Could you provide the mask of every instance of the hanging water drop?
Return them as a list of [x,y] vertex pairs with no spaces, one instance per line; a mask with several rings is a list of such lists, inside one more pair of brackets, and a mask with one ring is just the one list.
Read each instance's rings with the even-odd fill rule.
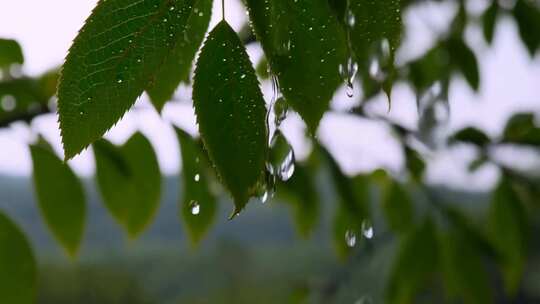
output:
[[352,57],[349,57],[346,61],[345,63],[339,65],[339,73],[346,85],[346,90],[347,96],[351,98],[352,97],[354,96],[354,83],[358,70],[358,64],[354,61]]
[[348,9],[345,16],[347,25],[352,28],[353,27],[355,26],[356,22],[356,18],[353,11],[349,9]]
[[200,211],[200,205],[197,201],[193,200],[190,203],[190,210],[192,215],[199,215]]
[[270,143],[269,159],[266,165],[268,172],[272,175],[274,175],[282,181],[286,181],[291,178],[294,172],[295,168],[295,157],[294,152],[291,146],[285,137],[279,129],[275,131],[275,132]]
[[262,193],[263,194],[259,196],[259,199],[263,205],[264,204],[268,201],[269,196],[269,192],[267,191],[265,191]]
[[345,233],[345,239],[347,246],[351,248],[355,246],[356,244],[356,235],[354,231],[352,230],[347,230]]
[[362,223],[361,228],[363,236],[368,239],[372,239],[374,235],[374,229],[370,221],[366,219]]
[[288,105],[285,99],[286,98],[281,97],[272,105],[272,109],[274,114],[274,121],[276,129],[278,129],[283,121],[286,119],[288,112]]
[[195,174],[194,179],[195,182],[199,182],[200,180],[200,174]]

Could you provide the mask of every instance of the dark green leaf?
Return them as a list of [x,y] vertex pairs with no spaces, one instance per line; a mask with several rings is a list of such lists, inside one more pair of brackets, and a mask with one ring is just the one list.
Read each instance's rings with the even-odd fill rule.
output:
[[319,218],[319,208],[320,202],[314,179],[315,172],[309,164],[303,164],[297,163],[295,166],[295,171],[293,176],[286,182],[279,182],[276,193],[279,196],[293,208],[295,223],[300,234],[304,237],[308,237],[315,227]]
[[405,232],[412,228],[414,221],[414,212],[413,205],[409,193],[404,189],[402,185],[395,181],[393,181],[388,186],[383,196],[382,206],[388,225],[393,231],[400,232]]
[[505,284],[508,291],[513,293],[517,291],[523,273],[526,253],[527,235],[527,219],[523,205],[513,187],[512,182],[508,177],[503,177],[493,194],[488,216],[489,235],[493,245],[502,257],[501,265],[505,279]]
[[494,36],[499,9],[498,0],[492,0],[490,6],[486,10],[482,16],[483,29],[483,33],[484,37],[489,44],[491,44]]
[[181,81],[188,82],[194,57],[202,42],[208,27],[211,15],[212,4],[212,0],[195,0],[192,9],[190,9],[186,25],[181,32],[177,33],[179,38],[174,49],[156,74],[153,81],[147,91],[153,104],[159,112],[161,111],[166,102],[170,100]]
[[480,78],[478,65],[475,54],[472,51],[464,42],[462,39],[455,38],[451,38],[447,43],[448,51],[450,56],[450,60],[453,66],[462,73],[468,83],[476,92],[479,88],[480,82]]
[[479,147],[483,147],[487,145],[491,142],[490,138],[482,131],[476,128],[472,127],[468,127],[460,130],[450,137],[450,142],[460,142],[469,143],[475,145]]
[[345,35],[330,7],[327,0],[300,0],[296,1],[282,0],[245,0],[249,11],[251,22],[258,39],[261,43],[272,71],[277,77],[282,92],[293,109],[299,113],[308,126],[310,131],[314,134],[321,118],[328,107],[335,90],[343,81],[339,74],[339,65],[346,62],[346,48]]
[[402,240],[396,258],[393,262],[393,265],[386,291],[387,303],[411,304],[416,303],[415,297],[419,291],[427,288],[431,278],[437,269],[438,261],[438,254],[436,234],[436,228],[430,220],[425,220],[422,224],[409,232]]
[[0,39],[0,70],[8,68],[14,64],[24,64],[24,57],[22,52],[22,48],[20,46],[15,40],[7,39]]
[[83,188],[79,180],[67,164],[57,157],[52,150],[46,148],[38,145],[30,146],[34,170],[33,174],[36,193],[38,204],[45,221],[56,238],[70,255],[75,256],[77,253],[83,237],[86,212],[86,203]]
[[395,77],[394,59],[395,53],[400,43],[402,32],[402,21],[401,16],[402,0],[381,0],[377,1],[355,0],[348,0],[349,6],[343,17],[345,20],[345,25],[350,27],[350,39],[355,56],[362,70],[368,70],[372,60],[378,57],[380,67],[388,74],[383,84],[383,88],[389,97],[391,92],[391,87]]
[[470,238],[457,228],[449,228],[451,229],[440,237],[440,244],[442,272],[447,292],[451,298],[457,297],[463,300],[463,303],[472,304],[493,303],[493,299],[490,288],[486,269],[483,263],[482,256],[475,245]]
[[209,35],[201,52],[196,68],[193,89],[194,106],[202,139],[210,158],[226,188],[231,192],[235,202],[235,214],[242,210],[250,197],[256,193],[257,184],[263,177],[265,160],[267,153],[267,134],[265,121],[266,111],[264,100],[253,68],[244,47],[235,32],[227,23],[222,21]]
[[411,175],[415,181],[420,182],[422,181],[423,175],[426,167],[425,162],[417,151],[413,149],[408,146],[405,146],[405,156],[407,167]]
[[443,44],[439,43],[418,59],[409,64],[409,80],[413,85],[417,92],[423,92],[427,89],[434,83],[440,81],[443,83],[447,82],[450,77],[451,70],[449,67],[449,56],[447,51]]
[[105,205],[119,224],[123,226],[131,238],[139,235],[150,222],[156,212],[159,202],[161,190],[161,176],[157,160],[151,145],[147,139],[140,133],[136,133],[122,147],[117,147],[104,140],[97,141],[93,146],[96,160],[96,179]]
[[210,188],[208,175],[210,168],[206,156],[203,152],[201,144],[193,139],[190,135],[177,128],[176,131],[180,144],[182,157],[182,174],[183,192],[182,199],[180,203],[181,215],[185,222],[189,236],[194,244],[197,245],[208,231],[215,217],[217,209],[216,199]]
[[143,0],[135,2],[131,0],[100,1],[75,40],[64,65],[58,91],[58,112],[66,159],[70,159],[100,137],[119,120],[155,78],[157,73],[177,46],[186,47],[181,44],[185,38],[186,28],[196,0]]
[[527,145],[540,146],[540,127],[536,127],[534,114],[530,113],[518,113],[511,117],[507,123],[503,135],[502,141],[506,143],[511,143]]
[[25,120],[28,115],[36,112],[40,112],[48,111],[48,104],[51,97],[55,94],[56,90],[57,70],[52,70],[36,78],[25,77],[0,81],[0,102],[2,106],[0,106],[0,126],[3,121]]
[[537,50],[540,46],[540,35],[538,34],[540,31],[540,9],[537,3],[535,5],[534,1],[526,0],[517,0],[513,10],[513,14],[517,23],[520,35],[522,40],[526,46],[531,56],[535,55]]
[[36,265],[32,250],[25,236],[13,222],[0,211],[0,303],[19,304],[34,304],[36,297]]

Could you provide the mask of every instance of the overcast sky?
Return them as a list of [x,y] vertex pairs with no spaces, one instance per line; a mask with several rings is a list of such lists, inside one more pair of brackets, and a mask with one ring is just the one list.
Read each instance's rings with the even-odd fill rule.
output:
[[[450,129],[455,129],[468,125],[474,125],[484,129],[493,136],[498,134],[509,115],[515,111],[528,110],[540,114],[540,55],[533,60],[527,54],[517,34],[515,24],[509,19],[505,19],[497,29],[493,46],[486,46],[479,28],[472,26],[467,30],[467,41],[479,57],[481,73],[481,89],[477,95],[459,77],[452,82],[450,95],[451,111]],[[14,1],[0,1],[0,37],[16,39],[23,45],[26,60],[24,71],[32,76],[61,64],[72,41],[97,1],[91,0],[18,0]],[[321,140],[327,143],[347,172],[352,173],[368,170],[381,166],[397,171],[403,160],[398,156],[399,147],[384,128],[375,123],[363,122],[340,115],[331,114],[324,117],[319,132]],[[177,144],[172,130],[148,105],[143,97],[138,106],[149,109],[134,111],[107,134],[108,139],[121,144],[135,129],[140,129],[149,137],[157,151],[162,170],[166,173],[176,173],[180,167]],[[426,6],[408,13],[405,17],[408,30],[404,43],[398,55],[398,60],[405,60],[419,55],[431,45],[436,34],[442,32],[449,21],[454,8],[453,3]],[[465,174],[465,159],[471,155],[463,151],[434,154],[428,172],[429,179],[436,183],[450,181],[455,187],[488,187],[497,177],[494,168],[486,168],[475,174]],[[32,137],[31,132],[22,125],[14,125],[11,129],[0,130],[0,174],[28,175],[32,172],[27,143]],[[394,90],[392,112],[386,113],[385,101],[381,96],[377,110],[382,115],[387,115],[413,128],[417,117],[414,95],[406,85],[398,84]],[[180,88],[176,95],[184,102],[166,106],[163,120],[173,122],[195,134],[196,126],[190,104],[190,88]],[[284,123],[285,132],[292,141],[300,157],[310,149],[301,139],[303,123],[294,115]],[[55,115],[48,115],[34,121],[33,129],[43,133],[53,142],[57,151],[61,153]],[[227,19],[237,31],[245,20],[245,15],[236,1],[228,0]],[[88,175],[95,169],[91,154],[86,152],[69,163],[81,174]],[[335,108],[346,107],[351,102],[341,89],[333,102]],[[471,0],[468,5],[475,12],[480,12],[485,4],[485,0]],[[253,61],[260,57],[261,51],[256,46],[248,49]],[[220,7],[216,1],[212,24],[220,19]],[[268,101],[271,94],[270,86],[263,83],[263,90]]]

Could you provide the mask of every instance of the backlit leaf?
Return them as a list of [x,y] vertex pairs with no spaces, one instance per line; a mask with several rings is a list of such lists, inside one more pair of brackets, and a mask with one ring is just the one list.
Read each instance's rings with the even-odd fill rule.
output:
[[243,0],[247,5],[252,25],[258,39],[261,43],[272,72],[278,79],[281,91],[295,111],[299,113],[310,129],[311,133],[315,133],[321,118],[328,107],[335,90],[343,81],[339,74],[339,65],[346,62],[346,48],[345,35],[330,7],[327,0],[300,0],[296,1],[282,0]]
[[7,216],[0,212],[0,303],[19,304],[34,304],[36,297],[36,264],[32,250],[25,236],[19,229]]
[[86,212],[86,203],[83,188],[79,180],[67,164],[55,155],[53,151],[41,145],[35,145],[30,147],[34,170],[33,175],[37,199],[40,210],[48,226],[56,238],[70,255],[76,255],[80,246],[83,237]]
[[208,175],[210,168],[206,157],[199,142],[194,140],[190,135],[179,129],[175,129],[180,143],[182,158],[182,173],[181,177],[183,186],[183,192],[180,204],[181,214],[187,228],[188,234],[194,244],[198,244],[208,231],[215,217],[217,209],[216,199],[210,188]]
[[263,176],[265,158],[267,154],[267,134],[265,122],[266,109],[263,97],[253,68],[244,47],[235,32],[226,22],[222,21],[210,33],[201,52],[196,68],[193,89],[193,100],[201,137],[211,160],[223,183],[233,196],[235,203],[235,214],[242,210],[250,197],[255,194],[257,185]]
[[93,145],[96,161],[96,177],[100,192],[106,207],[118,223],[123,226],[132,238],[140,234],[150,222],[157,210],[159,203],[161,191],[161,175],[155,153],[149,141],[140,133],[135,133],[122,147],[117,147],[105,140],[98,141]]
[[66,159],[70,159],[100,137],[120,119],[136,100],[155,78],[157,73],[177,46],[179,41],[184,41],[187,25],[196,0],[108,0],[99,2],[72,45],[63,67],[58,92],[58,112]]

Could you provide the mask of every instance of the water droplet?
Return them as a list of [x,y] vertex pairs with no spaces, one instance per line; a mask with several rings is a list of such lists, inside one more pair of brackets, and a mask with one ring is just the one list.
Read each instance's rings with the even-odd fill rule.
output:
[[199,215],[200,213],[200,205],[197,201],[193,200],[190,203],[190,210],[192,215]]
[[1,108],[5,111],[8,112],[12,111],[16,108],[17,102],[14,96],[10,95],[6,95],[2,97],[0,104]]
[[361,228],[363,236],[368,239],[372,239],[374,235],[374,229],[370,221],[368,220],[364,220],[362,223]]
[[262,204],[265,204],[268,200],[269,196],[269,192],[267,190],[262,193],[262,194],[259,198]]
[[372,304],[373,302],[372,298],[368,296],[362,296],[362,297],[355,301],[354,304]]
[[295,167],[295,158],[294,151],[289,143],[285,137],[278,128],[275,132],[270,143],[270,148],[269,157],[268,161],[266,165],[268,172],[283,181],[286,181],[290,179],[294,173]]
[[450,110],[447,96],[440,81],[435,81],[427,90],[417,95],[417,104],[419,116],[418,125],[418,129],[419,131],[417,136],[420,142],[433,149],[440,147],[444,144],[445,133],[447,130],[450,114]]
[[339,73],[346,85],[346,92],[348,97],[353,97],[354,93],[354,83],[356,76],[358,72],[358,64],[354,61],[352,57],[348,57],[345,63],[339,65]]
[[200,174],[196,174],[194,177],[194,181],[197,182],[201,181],[200,180]]
[[353,27],[355,26],[356,20],[354,13],[352,10],[348,9],[346,15],[346,22],[348,26],[352,28]]
[[345,239],[347,246],[352,248],[353,247],[356,245],[356,235],[354,231],[352,230],[347,230],[345,233]]
[[277,129],[286,118],[288,113],[288,105],[285,99],[286,98],[280,97],[272,106],[272,110],[274,114],[274,121],[276,128]]
[[386,74],[383,70],[379,59],[380,58],[374,57],[370,60],[369,72],[370,76],[375,80],[381,83],[382,81],[383,83],[386,78]]

